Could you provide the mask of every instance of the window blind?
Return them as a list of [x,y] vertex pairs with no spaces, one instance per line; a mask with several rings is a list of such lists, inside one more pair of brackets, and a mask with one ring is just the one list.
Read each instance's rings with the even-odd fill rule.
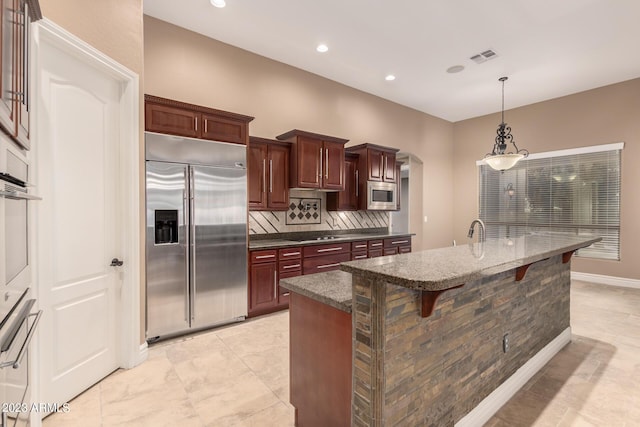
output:
[[483,163],[479,163],[479,217],[485,222],[487,238],[513,238],[528,234],[572,233],[578,235],[593,235],[603,237],[601,241],[577,252],[576,256],[620,260],[620,164],[622,144],[611,144],[607,146],[598,146],[598,150],[578,150],[574,153],[568,150],[540,154],[521,161],[513,168],[504,172],[496,171]]

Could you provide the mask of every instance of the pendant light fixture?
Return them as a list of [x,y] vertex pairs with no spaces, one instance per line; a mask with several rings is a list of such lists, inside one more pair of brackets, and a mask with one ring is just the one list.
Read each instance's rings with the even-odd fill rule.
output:
[[[504,83],[509,77],[502,77],[498,79],[502,84],[502,120],[498,127],[494,145],[492,152],[487,154],[484,159],[485,163],[495,170],[503,171],[512,168],[520,160],[527,157],[530,153],[525,149],[518,149],[511,133],[511,129],[504,121]],[[506,152],[508,143],[512,144],[516,151],[514,152]]]

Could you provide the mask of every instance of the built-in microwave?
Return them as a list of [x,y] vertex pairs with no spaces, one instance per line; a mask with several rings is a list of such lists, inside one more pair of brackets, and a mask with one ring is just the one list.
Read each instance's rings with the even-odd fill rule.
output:
[[367,181],[367,210],[396,210],[397,208],[396,204],[397,200],[397,185],[393,183],[374,181]]

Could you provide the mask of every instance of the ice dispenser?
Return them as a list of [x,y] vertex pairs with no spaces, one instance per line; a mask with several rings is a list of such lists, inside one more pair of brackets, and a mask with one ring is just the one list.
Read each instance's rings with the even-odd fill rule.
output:
[[155,210],[155,244],[165,244],[178,243],[178,210]]

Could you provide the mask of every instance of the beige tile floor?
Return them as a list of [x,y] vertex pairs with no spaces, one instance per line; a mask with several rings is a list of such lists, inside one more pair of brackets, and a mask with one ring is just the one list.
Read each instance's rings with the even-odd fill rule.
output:
[[[220,329],[153,345],[150,349],[148,361],[132,370],[118,370],[69,403],[71,412],[52,415],[44,420],[44,427],[141,426],[227,426],[285,427],[293,425],[293,409],[288,402],[288,312],[282,312]],[[486,424],[490,427],[545,426],[598,426],[625,427],[640,426],[640,290],[618,288],[575,281],[572,285],[571,323],[573,335],[572,342],[557,355],[510,401]]]

